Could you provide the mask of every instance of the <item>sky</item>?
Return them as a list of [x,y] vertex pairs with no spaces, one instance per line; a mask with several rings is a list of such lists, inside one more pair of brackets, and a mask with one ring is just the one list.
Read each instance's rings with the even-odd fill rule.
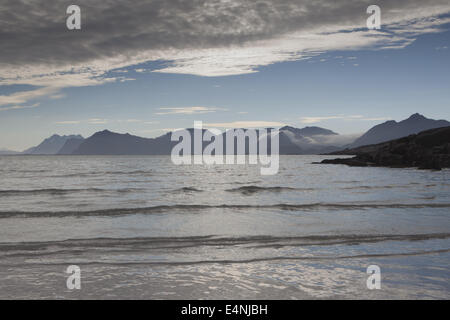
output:
[[[450,120],[450,1],[376,1],[381,10],[381,30],[368,30],[366,20],[370,15],[366,11],[372,1],[274,0],[249,1],[241,0],[203,0],[181,1],[176,0],[132,1],[117,0],[87,1],[2,0],[0,7],[0,149],[23,150],[34,145],[53,134],[80,134],[87,137],[103,129],[147,137],[155,137],[178,128],[192,127],[194,122],[201,120],[206,127],[228,128],[235,127],[320,126],[348,136],[358,135],[379,123],[389,120],[402,120],[417,112],[430,118]],[[67,6],[77,4],[81,10],[81,30],[67,30]]]

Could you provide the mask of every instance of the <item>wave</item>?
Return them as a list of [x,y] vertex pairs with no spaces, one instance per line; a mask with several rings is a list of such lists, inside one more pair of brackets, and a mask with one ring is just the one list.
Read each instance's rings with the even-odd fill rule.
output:
[[132,171],[103,171],[105,172],[99,171],[85,172],[73,173],[57,175],[52,175],[48,177],[55,178],[59,178],[78,177],[101,176],[106,175],[128,175],[132,176],[134,175],[145,176],[149,176],[153,175],[153,171],[139,170],[136,170]]
[[184,188],[180,188],[173,191],[178,192],[183,192],[187,193],[198,192],[203,192],[203,190],[199,190],[199,189],[192,187],[182,187]]
[[[450,251],[450,249],[440,249],[438,250],[422,251],[398,253],[365,254],[355,255],[329,256],[287,256],[265,257],[248,259],[236,260],[228,259],[230,260],[210,260],[188,261],[176,261],[172,262],[166,261],[138,262],[113,262],[93,261],[85,263],[81,262],[80,263],[74,262],[75,264],[84,265],[121,265],[125,266],[138,265],[163,265],[176,266],[191,265],[214,264],[246,264],[251,263],[290,260],[299,261],[304,260],[308,261],[309,260],[317,261],[324,260],[339,260],[356,259],[379,258],[415,256],[446,253]],[[44,263],[37,263],[37,265],[47,265]],[[50,265],[55,265],[55,263],[50,263]]]
[[0,190],[0,197],[5,196],[11,196],[34,195],[45,195],[43,194],[52,195],[65,195],[73,193],[90,192],[116,192],[121,193],[137,191],[142,189],[133,188],[111,189],[92,188],[76,189],[65,189],[49,188],[47,189],[40,189],[18,190]]
[[346,184],[350,184],[359,183],[363,181],[355,180],[336,180],[331,182],[335,183]]
[[326,210],[354,210],[377,209],[408,209],[431,208],[450,208],[450,203],[416,203],[412,204],[360,203],[312,203],[310,204],[283,204],[261,205],[248,205],[242,204],[228,205],[224,204],[220,205],[187,205],[182,204],[172,205],[163,205],[147,207],[127,208],[118,208],[104,209],[85,211],[0,211],[0,218],[21,217],[56,217],[79,216],[119,216],[133,214],[150,214],[173,213],[194,213],[205,210],[218,209],[233,209],[237,210],[252,209],[256,209],[265,210],[270,209],[288,211],[303,211]]
[[241,193],[245,195],[250,195],[255,193],[264,192],[273,192],[294,191],[311,191],[316,190],[318,189],[310,188],[303,188],[281,187],[280,186],[274,187],[263,187],[252,185],[248,186],[244,186],[238,188],[228,189],[225,191],[232,192],[237,192]]
[[[402,252],[381,253],[332,256],[285,256],[265,257],[246,259],[235,260],[231,259],[223,260],[204,260],[182,261],[139,261],[121,262],[89,261],[72,261],[69,263],[83,266],[94,265],[117,266],[151,265],[160,266],[179,266],[194,265],[217,264],[245,264],[262,262],[285,261],[302,261],[345,260],[352,259],[385,258],[399,257],[416,256],[438,254],[450,252],[450,248],[442,249],[426,251]],[[52,262],[48,263],[36,262],[27,262],[26,265],[41,266],[52,266],[61,265],[66,266],[68,262]],[[7,268],[23,267],[23,263],[19,265],[15,264],[0,264],[0,266]]]
[[339,189],[344,190],[352,190],[365,189],[369,190],[376,189],[385,189],[404,188],[410,188],[410,186],[406,185],[394,185],[376,186],[372,186],[362,185],[360,186],[356,186],[339,188]]
[[0,252],[23,251],[33,251],[39,255],[48,253],[44,251],[52,248],[53,254],[55,249],[60,249],[67,251],[66,249],[75,250],[94,248],[108,248],[109,251],[115,248],[126,249],[144,250],[155,249],[176,249],[193,247],[212,246],[218,246],[223,247],[228,246],[245,245],[248,249],[273,247],[274,248],[298,246],[322,246],[342,244],[352,245],[390,241],[422,241],[429,240],[446,239],[450,238],[450,233],[432,233],[430,234],[406,234],[402,235],[392,234],[382,234],[364,235],[356,234],[293,236],[268,236],[218,237],[213,235],[201,236],[173,237],[146,237],[124,238],[100,238],[70,239],[58,241],[25,242],[13,243],[0,243]]
[[9,172],[20,173],[41,173],[47,172],[51,171],[46,169],[36,170],[29,170],[11,169],[2,169],[1,172],[6,172],[11,173]]

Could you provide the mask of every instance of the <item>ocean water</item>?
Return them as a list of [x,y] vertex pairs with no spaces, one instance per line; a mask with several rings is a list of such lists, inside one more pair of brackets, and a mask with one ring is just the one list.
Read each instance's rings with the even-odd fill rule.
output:
[[[338,165],[312,165],[328,156],[281,156],[279,175],[261,177],[258,165],[201,166],[174,166],[166,156],[1,156],[0,161],[0,299],[18,298],[115,299],[450,299],[450,171],[431,172],[412,169],[354,168]],[[81,268],[81,290],[71,290],[66,287],[67,269],[72,264]],[[378,265],[381,271],[381,289],[369,290],[366,283],[369,265]]]

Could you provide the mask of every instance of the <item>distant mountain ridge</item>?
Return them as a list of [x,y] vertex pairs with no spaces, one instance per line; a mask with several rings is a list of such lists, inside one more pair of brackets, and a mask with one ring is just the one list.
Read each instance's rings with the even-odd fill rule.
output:
[[415,113],[405,120],[398,122],[392,120],[375,126],[368,131],[349,145],[346,147],[351,148],[355,148],[361,146],[376,144],[408,136],[412,134],[416,134],[423,131],[443,127],[450,126],[450,122],[443,120],[437,120],[429,119],[418,113]]
[[285,126],[281,128],[278,130],[283,131],[288,131],[300,136],[311,137],[311,136],[322,135],[338,135],[338,134],[330,130],[319,127],[314,126],[310,127],[305,127],[301,129],[289,126]]
[[28,149],[23,152],[23,154],[44,155],[49,155],[58,154],[58,153],[69,139],[79,139],[83,140],[84,138],[80,135],[67,135],[62,136],[55,134],[50,137],[46,139],[41,143],[37,146]]
[[[423,131],[436,128],[450,126],[450,122],[443,120],[433,120],[416,113],[401,122],[389,121],[375,126],[354,141],[354,135],[351,141],[348,136],[342,136],[335,132],[321,127],[311,127],[297,128],[290,126],[285,126],[279,129],[279,138],[280,154],[287,155],[321,154],[335,152],[347,148],[353,148],[365,145],[375,144],[400,138]],[[170,155],[173,148],[179,141],[171,141],[172,131],[156,138],[146,138],[128,134],[115,133],[108,130],[102,130],[85,139],[80,135],[74,135],[64,136],[54,135],[47,139],[37,146],[26,150],[22,153],[27,154],[92,155]],[[203,148],[210,143],[203,142]],[[225,144],[226,138],[224,134],[223,139]],[[249,148],[246,147],[246,154]]]
[[165,155],[170,154],[172,148],[169,133],[156,138],[145,138],[132,135],[115,133],[105,129],[104,131],[98,132],[86,139],[74,150],[72,154],[77,155]]
[[[144,138],[128,134],[121,134],[112,132],[107,130],[96,133],[85,140],[71,153],[75,155],[169,155],[178,141],[171,141],[171,132],[156,138]],[[301,129],[290,127],[282,127],[279,132],[279,138],[280,154],[310,154],[324,152],[332,152],[340,149],[339,147],[327,145],[320,145],[311,142],[313,137],[332,135],[339,135],[329,130],[317,127],[308,127]],[[226,144],[226,136],[223,132],[224,147]],[[207,146],[210,142],[203,142],[203,148]],[[194,129],[187,129],[192,133]],[[246,146],[246,153],[248,153],[248,146]],[[190,152],[194,153],[193,148]],[[237,150],[235,146],[235,155]]]
[[11,155],[20,154],[20,152],[10,150],[6,149],[0,149],[0,155]]

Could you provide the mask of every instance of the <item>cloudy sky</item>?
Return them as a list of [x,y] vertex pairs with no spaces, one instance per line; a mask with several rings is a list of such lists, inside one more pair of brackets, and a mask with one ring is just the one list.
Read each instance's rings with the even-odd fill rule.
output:
[[[206,126],[226,128],[235,126],[244,127],[276,126],[286,124],[298,127],[318,125],[343,134],[363,132],[372,126],[388,119],[401,120],[418,111],[431,118],[450,119],[450,50],[450,4],[448,0],[424,1],[415,0],[377,1],[381,9],[381,30],[368,30],[366,24],[368,16],[366,9],[373,1],[351,0],[332,1],[312,0],[156,0],[150,1],[94,0],[1,0],[0,8],[0,148],[21,150],[36,144],[53,133],[89,135],[104,128],[153,138],[173,128],[192,127],[194,120],[202,120]],[[75,4],[81,8],[81,30],[67,30],[67,6]]]

